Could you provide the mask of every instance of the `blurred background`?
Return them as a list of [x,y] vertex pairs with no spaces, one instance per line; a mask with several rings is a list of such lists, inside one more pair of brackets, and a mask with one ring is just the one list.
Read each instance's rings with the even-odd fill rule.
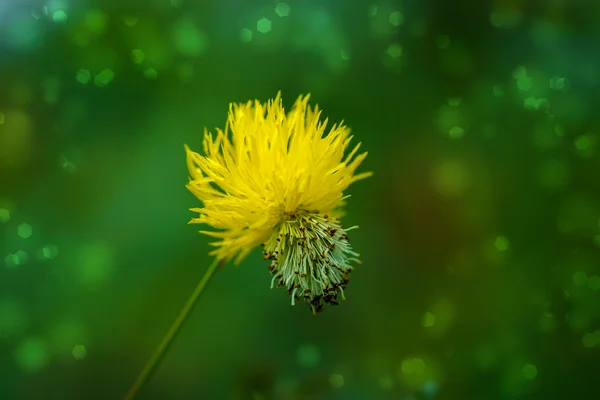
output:
[[286,108],[301,94],[310,93],[332,123],[344,120],[369,154],[360,171],[374,171],[374,176],[351,186],[346,225],[361,225],[350,237],[364,264],[355,269],[344,303],[314,317],[306,305],[291,307],[284,289],[269,290],[271,276],[257,249],[237,269],[230,264],[217,272],[163,363],[144,391],[141,399],[593,399],[600,367],[600,107],[600,3],[589,1],[285,0],[216,1],[184,0],[0,0],[0,399],[122,399],[210,263],[208,239],[187,223],[199,203],[185,188],[188,179],[183,143],[201,152],[203,128],[223,127],[229,102],[266,101],[281,90]]

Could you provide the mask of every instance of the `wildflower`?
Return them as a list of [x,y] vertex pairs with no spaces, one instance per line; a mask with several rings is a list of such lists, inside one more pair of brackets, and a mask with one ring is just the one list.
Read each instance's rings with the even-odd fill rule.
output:
[[203,207],[190,209],[200,215],[189,222],[209,225],[218,231],[200,231],[219,240],[211,244],[217,248],[210,253],[220,260],[234,259],[236,266],[255,246],[264,245],[263,258],[271,261],[269,268],[273,276],[271,286],[285,286],[292,297],[292,305],[302,297],[315,312],[320,311],[325,303],[337,304],[338,295],[344,298],[343,288],[347,285],[353,262],[359,263],[358,256],[349,244],[347,232],[356,227],[344,228],[339,220],[346,197],[344,192],[352,182],[371,176],[368,172],[355,175],[355,171],[368,153],[357,154],[360,143],[344,158],[344,154],[352,138],[349,129],[341,123],[332,126],[325,135],[327,120],[321,121],[318,107],[311,108],[308,104],[309,96],[299,97],[291,110],[286,114],[279,95],[264,105],[258,101],[230,105],[228,119],[224,131],[217,129],[216,137],[204,130],[204,155],[193,152],[186,146],[188,168],[191,176],[187,188],[203,203]]

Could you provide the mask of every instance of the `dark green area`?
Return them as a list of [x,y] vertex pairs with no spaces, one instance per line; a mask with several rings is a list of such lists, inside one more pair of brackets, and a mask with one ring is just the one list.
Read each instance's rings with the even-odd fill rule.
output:
[[272,99],[280,89],[287,107],[301,94],[310,92],[332,124],[343,119],[369,154],[360,171],[374,171],[374,176],[351,186],[345,225],[361,225],[350,237],[364,264],[355,269],[343,303],[314,317],[305,306],[291,307],[284,289],[271,290],[267,264],[256,250],[238,268],[228,265],[217,272],[185,327],[141,398],[150,399],[593,399],[600,360],[600,122],[598,105],[600,78],[600,2],[438,1],[235,1],[150,0],[34,2],[9,0],[0,3],[0,399],[119,399],[127,391],[211,261],[207,238],[186,223],[199,203],[184,187],[187,181],[183,143],[200,152],[203,130],[224,125],[229,102]]

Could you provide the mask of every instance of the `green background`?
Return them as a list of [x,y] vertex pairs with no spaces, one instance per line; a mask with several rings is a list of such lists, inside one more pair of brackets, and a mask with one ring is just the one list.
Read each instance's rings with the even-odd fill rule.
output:
[[141,398],[151,399],[593,399],[600,365],[600,157],[599,152],[600,2],[467,1],[232,1],[150,0],[26,1],[4,0],[0,8],[0,399],[119,399],[127,391],[211,261],[207,238],[187,224],[199,202],[188,192],[183,143],[200,152],[203,129],[224,125],[229,102],[265,101],[281,90],[286,108],[301,94],[310,93],[332,123],[344,119],[369,155],[359,171],[374,171],[374,177],[353,184],[344,224],[361,226],[350,237],[364,264],[355,269],[344,303],[313,317],[305,305],[291,307],[284,289],[271,290],[267,264],[256,249],[238,268],[228,265],[218,272]]

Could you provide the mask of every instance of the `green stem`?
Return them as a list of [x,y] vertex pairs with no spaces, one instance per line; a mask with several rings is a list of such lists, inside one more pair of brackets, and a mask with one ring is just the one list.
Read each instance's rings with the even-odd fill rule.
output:
[[201,293],[218,266],[224,265],[224,260],[215,259],[209,267],[198,284],[180,313],[178,317],[171,326],[168,332],[156,350],[151,358],[145,365],[142,371],[124,399],[127,400],[132,400],[136,398],[141,390],[151,377],[153,373],[164,356],[186,320],[194,306],[197,302]]

